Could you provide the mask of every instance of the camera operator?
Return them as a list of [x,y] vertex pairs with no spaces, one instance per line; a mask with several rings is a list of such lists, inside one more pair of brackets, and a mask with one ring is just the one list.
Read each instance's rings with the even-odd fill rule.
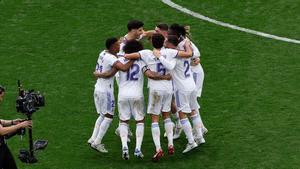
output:
[[[16,133],[19,129],[32,126],[32,121],[25,121],[21,119],[9,120],[4,120],[0,119],[0,169],[16,169],[17,167],[13,157],[5,141],[5,136],[10,135]],[[0,84],[0,103],[2,102],[5,94],[5,89]]]

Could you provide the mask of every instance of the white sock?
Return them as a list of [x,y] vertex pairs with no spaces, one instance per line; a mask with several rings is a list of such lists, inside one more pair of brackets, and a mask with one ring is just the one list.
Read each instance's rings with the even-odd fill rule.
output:
[[173,123],[170,118],[168,118],[164,120],[164,125],[166,133],[168,140],[168,146],[172,145],[173,147]]
[[182,128],[181,120],[180,120],[179,116],[179,112],[176,112],[175,116],[176,115],[175,121],[176,119],[175,123],[176,121],[177,127],[178,128]]
[[99,116],[96,121],[95,124],[92,136],[91,137],[92,140],[95,140],[98,134],[100,126],[104,118],[104,116],[103,115],[99,115]]
[[143,142],[144,130],[144,123],[137,123],[136,126],[136,149],[141,150],[142,140]]
[[200,122],[202,127],[204,127],[204,125],[200,114],[200,110],[198,109],[196,109],[196,111],[200,118]]
[[101,124],[99,128],[99,131],[97,136],[94,142],[95,145],[96,143],[96,145],[101,143],[103,138],[107,131],[107,130],[109,127],[113,119],[105,117],[104,118],[104,119]]
[[181,123],[185,134],[187,138],[189,143],[193,143],[194,141],[194,139],[192,133],[192,128],[190,123],[188,119],[186,118],[182,119],[181,118]]
[[152,125],[151,129],[152,133],[153,140],[156,147],[156,151],[159,151],[161,149],[160,138],[160,129],[158,123],[159,122],[153,122]]
[[124,148],[124,147],[128,149],[127,141],[128,137],[128,124],[126,123],[120,122],[119,125],[120,136],[122,144],[122,148]]
[[196,134],[197,138],[201,138],[203,137],[202,128],[201,120],[199,115],[197,114],[196,114],[192,116],[191,117],[193,123],[193,127],[196,131]]

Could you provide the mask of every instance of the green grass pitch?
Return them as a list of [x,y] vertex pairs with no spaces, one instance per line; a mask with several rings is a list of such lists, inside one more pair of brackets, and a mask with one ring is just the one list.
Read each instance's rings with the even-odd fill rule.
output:
[[[180,168],[185,169],[208,168],[213,169],[226,168],[300,168],[300,91],[299,87],[300,77],[300,45],[268,39],[225,28],[205,22],[174,10],[158,0],[146,1],[114,0],[110,1],[50,0],[0,0],[0,83],[7,88],[5,101],[0,105],[0,118],[8,119],[23,116],[15,112],[14,103],[17,92],[16,80],[21,79],[26,89],[35,88],[45,93],[47,106],[34,114],[34,124],[33,133],[35,139],[42,138],[50,141],[47,149],[36,154],[39,162],[31,165],[21,163],[17,158],[18,150],[27,146],[27,136],[21,142],[19,137],[12,138],[8,143],[20,169],[116,169]],[[201,100],[203,120],[210,132],[205,136],[207,143],[187,155],[181,155],[187,141],[182,134],[181,139],[175,141],[176,154],[172,157],[166,156],[158,164],[151,161],[154,150],[150,126],[150,117],[146,119],[144,139],[142,149],[145,157],[142,161],[133,157],[134,141],[130,144],[130,161],[124,161],[121,157],[121,141],[114,133],[118,123],[117,116],[103,140],[110,153],[101,154],[90,149],[86,142],[90,136],[97,116],[95,112],[93,100],[94,80],[92,73],[100,50],[104,49],[104,39],[113,36],[122,37],[126,32],[126,25],[129,19],[138,19],[144,21],[146,30],[151,29],[159,22],[187,24],[191,26],[192,40],[200,47],[205,75],[204,89]],[[178,4],[215,19],[248,28],[300,40],[300,0],[252,0],[247,1],[231,0],[227,1],[209,0],[173,0]],[[166,140],[162,139],[163,148],[166,148]],[[131,128],[135,130],[135,125],[131,122]]]

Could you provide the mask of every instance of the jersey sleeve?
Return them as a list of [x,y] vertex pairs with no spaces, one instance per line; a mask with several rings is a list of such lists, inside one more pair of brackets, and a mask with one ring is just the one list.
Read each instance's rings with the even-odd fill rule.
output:
[[95,71],[98,71],[99,67],[99,65],[97,61],[95,68]]
[[111,66],[113,66],[118,60],[116,57],[112,56],[108,58],[108,64]]
[[170,70],[174,69],[174,68],[176,64],[176,57],[178,52],[177,50],[174,51],[177,51],[176,55],[174,52],[171,56],[171,53],[170,55],[166,55],[166,58],[162,56],[160,57],[159,58],[160,62],[163,64],[166,69]]
[[142,68],[146,66],[146,63],[142,60],[140,60],[140,67]]
[[144,74],[148,69],[149,71],[149,67],[147,65],[143,67],[141,68],[143,69],[141,69]]
[[192,58],[199,58],[200,56],[201,55],[199,50],[194,43],[191,43],[191,47],[193,52],[193,54]]
[[152,51],[148,50],[142,50],[137,53],[139,53],[142,60],[147,63],[149,58],[149,53]]
[[178,57],[177,56],[179,51],[174,49],[168,49],[167,51],[168,55],[166,55],[172,58]]
[[125,62],[125,58],[124,57],[120,57],[116,60],[124,64]]

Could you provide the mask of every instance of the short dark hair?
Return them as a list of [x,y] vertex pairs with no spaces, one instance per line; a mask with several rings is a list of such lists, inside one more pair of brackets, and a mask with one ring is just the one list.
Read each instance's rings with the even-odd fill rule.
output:
[[144,48],[141,42],[140,42],[136,40],[131,40],[127,41],[127,42],[123,48],[124,52],[128,54],[131,53],[137,52],[144,49]]
[[181,36],[186,37],[186,35],[187,33],[185,28],[183,28],[185,27],[176,23],[175,23],[171,25],[169,30],[175,35],[179,37],[180,38]]
[[0,94],[2,94],[2,92],[5,92],[5,88],[4,87],[0,85]]
[[106,41],[105,46],[106,44],[106,49],[110,50],[109,49],[119,40],[117,38],[113,37],[112,38],[108,38]]
[[169,35],[168,34],[167,41],[175,46],[177,46],[179,43],[179,38],[175,35]]
[[152,44],[152,45],[154,48],[159,49],[163,47],[165,39],[164,36],[158,33],[154,33],[152,36],[151,40]]
[[169,27],[168,25],[164,23],[161,23],[155,26],[162,30],[167,31],[168,31]]
[[133,29],[138,29],[144,26],[144,23],[142,21],[136,20],[130,20],[127,25],[128,31],[131,31]]

